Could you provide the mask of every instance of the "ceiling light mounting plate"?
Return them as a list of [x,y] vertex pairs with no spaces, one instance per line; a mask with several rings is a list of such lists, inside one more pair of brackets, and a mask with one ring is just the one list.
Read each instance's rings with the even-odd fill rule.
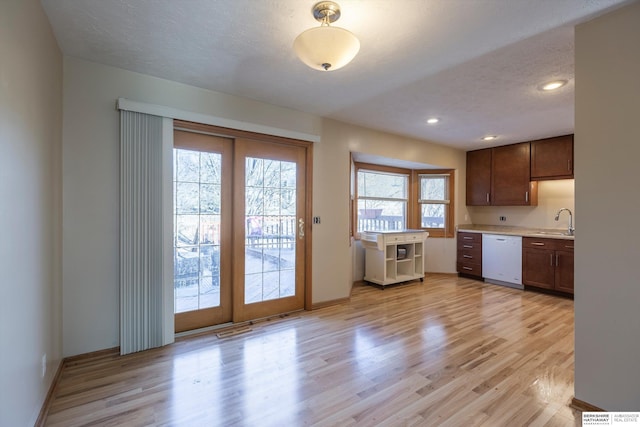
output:
[[315,4],[313,8],[313,15],[316,20],[320,22],[327,23],[332,23],[336,21],[341,17],[340,8],[338,4],[332,1],[322,1]]

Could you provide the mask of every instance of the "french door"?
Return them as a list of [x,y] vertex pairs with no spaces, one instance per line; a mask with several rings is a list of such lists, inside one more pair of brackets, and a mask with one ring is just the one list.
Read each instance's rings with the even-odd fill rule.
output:
[[231,180],[232,172],[233,140],[198,133],[175,130],[174,135],[173,183],[174,207],[174,305],[176,333],[231,321],[232,288],[231,259],[229,248],[232,244],[232,193]]
[[176,332],[194,329],[232,321],[237,322],[303,309],[305,288],[306,147],[246,139],[223,138],[199,133],[176,130],[174,134],[174,283]]
[[270,315],[302,309],[304,305],[305,237],[305,149],[297,146],[283,145],[237,138],[235,142],[234,182],[234,236],[234,280],[233,321],[242,321],[266,317]]

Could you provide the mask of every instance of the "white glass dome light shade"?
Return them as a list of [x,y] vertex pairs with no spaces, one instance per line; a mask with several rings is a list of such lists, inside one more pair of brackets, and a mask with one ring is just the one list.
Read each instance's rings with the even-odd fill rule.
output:
[[360,41],[349,31],[339,27],[325,26],[320,26],[309,29],[300,34],[295,40],[293,46],[296,53],[302,62],[314,69],[324,71],[331,71],[339,69],[348,64],[356,55],[360,48]]

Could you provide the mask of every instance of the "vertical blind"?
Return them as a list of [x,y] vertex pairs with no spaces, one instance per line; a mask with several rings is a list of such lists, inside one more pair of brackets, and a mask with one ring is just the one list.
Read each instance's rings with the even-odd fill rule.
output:
[[161,117],[134,112],[121,110],[120,116],[120,351],[122,355],[160,346],[163,341],[163,279],[162,252],[163,247],[162,210],[162,135],[163,121]]

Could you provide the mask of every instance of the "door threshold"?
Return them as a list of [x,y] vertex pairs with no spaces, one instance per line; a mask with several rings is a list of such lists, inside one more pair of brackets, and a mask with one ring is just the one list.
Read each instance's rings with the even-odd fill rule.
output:
[[176,339],[178,338],[210,332],[237,326],[239,325],[232,322],[227,322],[220,324],[206,327],[175,333],[174,336]]
[[305,311],[304,309],[300,309],[289,312],[278,314],[257,319],[240,322],[236,323],[232,322],[228,322],[216,325],[175,333],[174,335],[175,339],[189,336],[223,330],[233,328],[238,328],[279,319],[282,320],[289,318],[293,314]]

